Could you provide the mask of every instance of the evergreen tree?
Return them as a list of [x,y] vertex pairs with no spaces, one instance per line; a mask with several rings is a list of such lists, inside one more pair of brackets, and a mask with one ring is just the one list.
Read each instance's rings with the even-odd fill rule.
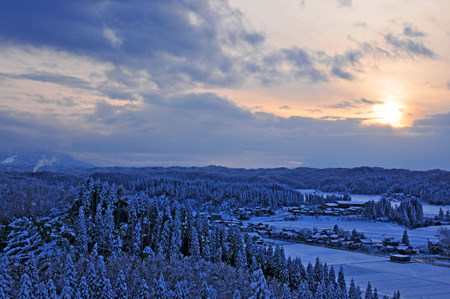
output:
[[11,283],[12,279],[10,275],[11,269],[10,271],[9,261],[6,255],[2,254],[0,256],[0,298],[4,298],[9,297],[11,290]]
[[195,227],[192,227],[190,234],[189,241],[189,251],[190,255],[195,259],[193,260],[198,260],[200,257],[200,248],[197,231]]
[[[150,293],[149,288],[147,284],[145,279],[142,279],[140,284],[139,287],[138,293],[137,297],[140,298],[145,299],[149,299],[150,297]],[[167,298],[165,297],[156,297],[156,295],[155,294],[155,298]]]
[[298,293],[297,294],[297,298],[302,299],[313,299],[313,295],[309,288],[308,284],[306,282],[302,282],[299,287]]
[[90,261],[88,265],[87,276],[87,281],[89,296],[90,298],[94,298],[99,294],[100,290],[98,290],[97,283],[97,272],[93,263],[91,262]]
[[292,297],[290,289],[286,283],[284,285],[283,283],[282,294],[281,298],[284,299],[292,299]]
[[88,244],[89,240],[87,227],[85,214],[84,211],[84,206],[81,206],[79,209],[78,219],[76,229],[75,229],[77,234],[76,247],[78,252],[80,256],[84,256],[88,251]]
[[241,294],[239,290],[237,290],[234,292],[233,299],[242,299]]
[[348,298],[351,299],[360,299],[360,296],[356,286],[353,279],[352,278],[350,285],[349,291],[348,294]]
[[379,299],[378,295],[377,288],[375,288],[373,294],[373,299]]
[[64,287],[62,291],[61,298],[64,299],[70,299],[75,298],[76,294],[77,285],[76,284],[76,271],[73,264],[71,257],[68,254],[66,261],[64,277]]
[[57,295],[56,288],[52,279],[49,279],[47,283],[48,299],[56,299],[57,297]]
[[373,297],[372,288],[370,282],[368,282],[368,283],[365,294],[365,299],[373,299],[374,295]]
[[408,246],[410,246],[410,244],[408,234],[406,229],[405,228],[402,239],[402,243]]
[[125,277],[123,270],[120,270],[116,284],[115,291],[115,298],[120,299],[126,299],[128,298],[127,291],[127,287]]
[[155,296],[153,297],[160,299],[165,299],[169,297],[168,289],[167,288],[162,272],[161,272],[158,280],[156,284],[155,292]]
[[175,286],[175,291],[174,298],[177,299],[185,299],[189,298],[189,289],[187,283],[187,281],[183,280],[178,282],[177,283]]
[[269,299],[271,295],[265,278],[261,268],[253,273],[253,282],[251,283],[251,287],[253,291],[253,295],[249,298],[252,299]]
[[105,277],[104,278],[103,287],[102,291],[102,295],[98,298],[107,299],[112,299],[114,296],[113,290],[109,279]]
[[[39,299],[47,299],[49,296],[47,286],[42,280],[38,285],[36,294],[36,298]],[[1,296],[0,296],[0,298],[6,298]]]
[[343,293],[345,297],[343,298],[347,298],[347,289],[342,266],[341,265],[338,275],[338,280],[339,290],[340,288],[342,295]]
[[83,275],[80,280],[78,288],[78,298],[83,299],[89,299],[89,288],[87,282],[86,277]]
[[35,297],[33,293],[33,288],[31,284],[31,281],[28,275],[29,274],[24,273],[21,277],[19,288],[18,298],[21,299],[31,299]]

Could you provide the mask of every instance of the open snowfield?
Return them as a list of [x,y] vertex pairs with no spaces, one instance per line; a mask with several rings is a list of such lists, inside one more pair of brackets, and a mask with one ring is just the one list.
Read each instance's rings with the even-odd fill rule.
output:
[[437,205],[423,204],[423,208],[424,216],[431,217],[437,216],[439,213],[441,207],[444,213],[448,210],[450,210],[450,205]]
[[[361,220],[355,221],[348,221],[346,217],[334,216],[308,216],[304,215],[299,217],[298,220],[292,221],[284,221],[280,216],[266,217],[254,217],[247,222],[257,223],[261,222],[266,223],[276,228],[292,228],[296,229],[307,228],[312,229],[316,227],[319,229],[333,228],[336,223],[339,227],[345,230],[350,231],[355,228],[358,232],[363,232],[365,236],[375,241],[381,241],[387,237],[393,237],[397,240],[401,240],[405,227],[394,223],[378,222],[374,222]],[[440,226],[431,226],[429,227],[419,228],[412,230],[408,230],[408,234],[411,245],[415,247],[420,247],[426,245],[428,239],[433,242],[437,242],[435,235]]]
[[335,271],[339,271],[339,268],[342,264],[347,284],[353,278],[364,292],[368,281],[372,283],[372,288],[376,287],[381,294],[385,294],[391,296],[396,289],[400,290],[401,298],[427,298],[446,299],[450,298],[450,268],[435,266],[422,263],[414,262],[402,264],[388,261],[388,257],[382,257],[361,253],[321,247],[302,244],[284,242],[283,246],[285,250],[286,256],[296,257],[300,257],[305,267],[309,261],[314,264],[317,255],[322,262],[326,262],[329,266],[334,265]]
[[[381,196],[379,195],[368,195],[354,194],[350,194],[351,200],[353,202],[363,203],[367,202],[371,200],[376,201],[380,200]],[[319,190],[311,189],[295,189],[298,191],[304,194],[309,194],[313,193],[318,194],[325,196],[330,195],[342,195],[336,192],[335,193],[331,192],[323,192]]]

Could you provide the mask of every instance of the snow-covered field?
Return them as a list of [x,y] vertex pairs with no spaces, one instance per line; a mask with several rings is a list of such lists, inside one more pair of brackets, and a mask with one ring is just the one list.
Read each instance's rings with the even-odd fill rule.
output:
[[[381,196],[379,195],[368,195],[354,194],[350,194],[351,200],[353,202],[363,203],[367,202],[371,200],[376,201],[380,200]],[[295,189],[298,191],[304,194],[309,194],[313,193],[318,194],[325,196],[330,195],[340,195],[339,193],[327,192],[323,192],[319,190],[311,189]]]
[[372,283],[372,288],[376,287],[380,293],[391,296],[396,289],[400,290],[401,298],[450,298],[450,268],[436,266],[415,262],[403,264],[391,262],[385,257],[380,257],[367,254],[301,244],[289,243],[284,243],[284,247],[286,256],[296,257],[300,257],[305,266],[309,262],[314,263],[317,256],[324,262],[335,267],[335,271],[338,271],[340,266],[343,266],[347,284],[352,278],[358,283],[364,292],[368,281]]
[[[348,231],[355,229],[359,232],[363,232],[366,237],[370,238],[374,241],[381,241],[387,237],[393,237],[397,240],[401,240],[405,229],[405,227],[394,223],[374,222],[361,220],[355,221],[348,221],[349,218],[336,216],[308,216],[304,215],[299,217],[298,220],[292,221],[284,221],[280,216],[266,217],[254,217],[247,222],[257,223],[262,222],[277,228],[292,228],[296,229],[307,228],[312,229],[316,227],[319,229],[333,228],[336,223],[341,228]],[[419,228],[412,230],[408,229],[408,234],[411,245],[415,247],[421,247],[426,245],[428,239],[433,242],[437,242],[435,235],[440,226],[429,226],[431,227]]]
[[444,212],[444,213],[448,210],[450,210],[450,205],[438,205],[422,204],[423,208],[424,216],[431,217],[437,216],[441,207]]

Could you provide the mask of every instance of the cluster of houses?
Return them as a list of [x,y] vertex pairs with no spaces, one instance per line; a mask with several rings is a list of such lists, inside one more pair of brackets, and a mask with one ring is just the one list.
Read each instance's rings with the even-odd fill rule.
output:
[[292,207],[287,210],[294,215],[322,215],[333,216],[350,215],[354,215],[361,214],[364,208],[365,203],[348,201],[334,201],[336,202],[325,203],[319,206],[307,206],[303,205],[298,207]]
[[250,217],[254,216],[258,217],[265,216],[270,216],[275,214],[275,212],[270,208],[265,208],[257,206],[258,207],[250,208],[238,208],[232,211],[232,214],[238,219],[242,220],[246,220],[250,219]]

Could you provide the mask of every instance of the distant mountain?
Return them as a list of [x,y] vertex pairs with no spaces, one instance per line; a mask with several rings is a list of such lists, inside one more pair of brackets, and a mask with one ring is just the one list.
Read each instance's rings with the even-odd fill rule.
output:
[[8,150],[0,151],[0,168],[11,170],[15,170],[30,171],[34,172],[39,171],[48,171],[60,169],[75,168],[90,168],[95,166],[81,161],[76,160],[69,156],[61,153],[47,150],[38,150],[16,149],[14,150]]

